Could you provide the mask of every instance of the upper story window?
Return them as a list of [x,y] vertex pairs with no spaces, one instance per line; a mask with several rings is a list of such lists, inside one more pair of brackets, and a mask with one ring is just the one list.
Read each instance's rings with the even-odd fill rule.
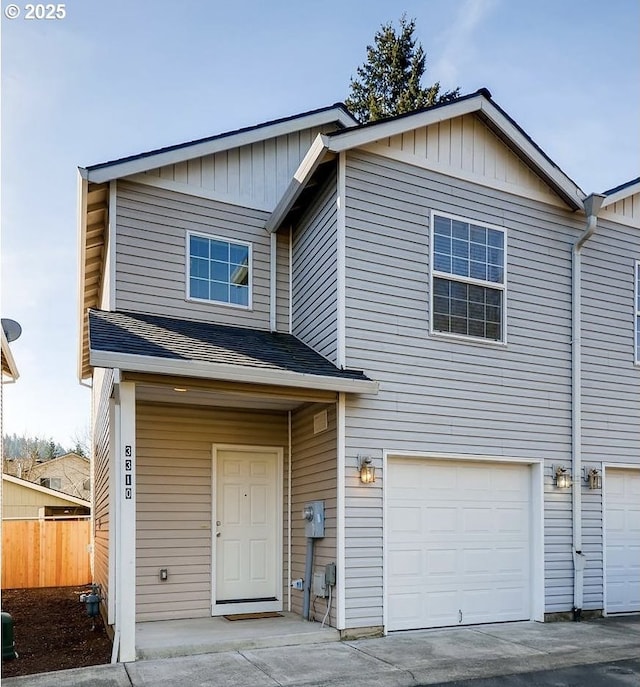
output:
[[431,271],[432,317],[431,326],[433,332],[469,337],[500,342],[505,341],[506,253],[506,233],[504,229],[492,227],[456,217],[432,213],[431,222],[432,267]]
[[57,490],[61,490],[62,483],[60,478],[46,477],[48,478],[40,478],[39,482],[41,486],[52,489]]
[[636,264],[636,363],[640,363],[640,259]]
[[187,288],[188,298],[248,308],[251,307],[251,248],[250,244],[200,234],[188,233],[187,238],[188,251]]

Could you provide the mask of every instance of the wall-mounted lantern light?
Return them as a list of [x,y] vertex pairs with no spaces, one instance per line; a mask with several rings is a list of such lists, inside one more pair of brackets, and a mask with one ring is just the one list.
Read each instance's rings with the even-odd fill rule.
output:
[[586,466],[583,471],[585,481],[589,484],[589,489],[602,489],[602,477],[600,471],[596,468],[587,469]]
[[572,479],[570,474],[566,467],[559,466],[555,468],[555,484],[558,489],[564,489],[568,488],[572,486]]
[[372,463],[372,458],[369,456],[358,456],[358,468],[360,480],[363,484],[370,484],[375,482],[375,467]]

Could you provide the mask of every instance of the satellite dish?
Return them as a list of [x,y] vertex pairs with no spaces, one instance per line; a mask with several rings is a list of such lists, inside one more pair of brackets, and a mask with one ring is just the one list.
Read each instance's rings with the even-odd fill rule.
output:
[[12,319],[3,318],[1,319],[2,329],[3,329],[8,342],[10,343],[18,339],[22,332],[22,328],[20,324]]

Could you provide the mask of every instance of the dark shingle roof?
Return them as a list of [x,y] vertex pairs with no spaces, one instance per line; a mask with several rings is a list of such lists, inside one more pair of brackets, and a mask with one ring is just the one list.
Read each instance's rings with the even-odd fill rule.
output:
[[91,350],[187,361],[197,361],[275,371],[289,372],[337,378],[369,381],[361,371],[341,370],[292,335],[145,314],[89,310],[89,338]]
[[299,119],[307,116],[321,113],[335,109],[342,109],[349,117],[353,118],[353,116],[342,102],[336,102],[335,104],[272,120],[255,125],[242,128],[178,144],[171,145],[140,153],[123,157],[109,161],[90,165],[85,168],[89,171],[93,171],[114,165],[154,156],[160,154],[188,148],[240,134]]

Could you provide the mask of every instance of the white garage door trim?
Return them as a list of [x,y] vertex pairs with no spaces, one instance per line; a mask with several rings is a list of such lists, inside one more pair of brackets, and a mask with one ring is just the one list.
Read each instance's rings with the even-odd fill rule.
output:
[[630,471],[636,474],[640,473],[640,469],[639,465],[625,464],[603,463],[603,470],[602,510],[603,525],[602,523],[603,533],[603,616],[618,615],[638,612],[633,610],[625,611],[621,611],[609,610],[608,587],[608,561],[607,550],[608,546],[607,499],[607,477],[611,475],[612,471],[619,472],[626,471]]
[[[544,622],[544,461],[540,459],[516,459],[500,457],[445,454],[433,454],[411,451],[384,450],[383,455],[383,474],[388,475],[389,460],[395,458],[416,458],[427,461],[454,461],[459,464],[472,463],[508,464],[530,466],[531,493],[530,498],[531,509],[530,518],[531,525],[530,576],[530,603],[531,619]],[[388,632],[389,589],[388,580],[388,552],[389,534],[387,530],[389,520],[387,511],[388,507],[387,479],[383,483],[383,516],[384,520],[383,535],[383,612],[384,633]]]

